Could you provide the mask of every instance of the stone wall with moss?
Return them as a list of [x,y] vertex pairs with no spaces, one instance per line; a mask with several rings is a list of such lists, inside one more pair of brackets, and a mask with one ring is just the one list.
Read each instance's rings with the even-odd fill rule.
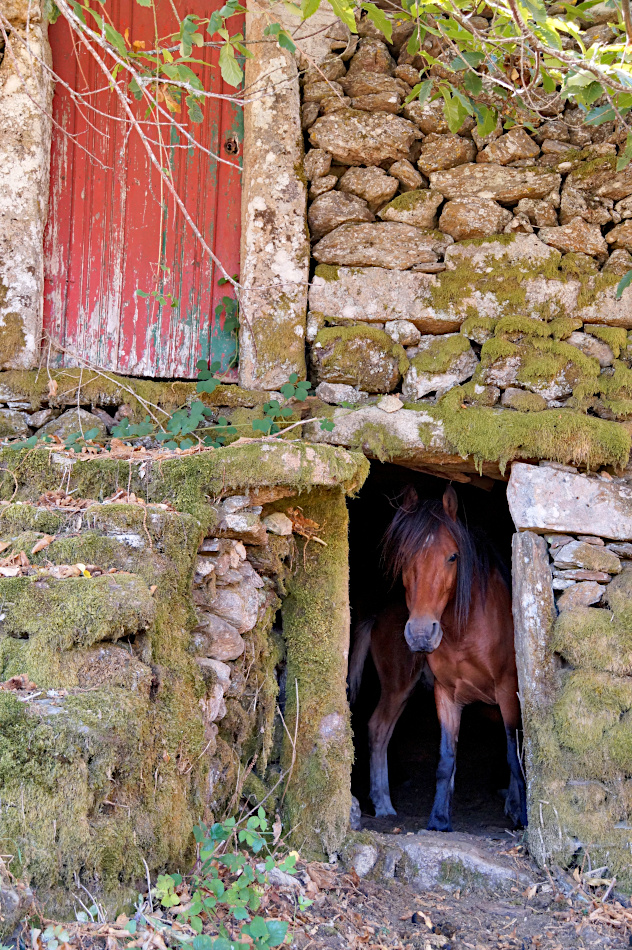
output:
[[618,890],[632,893],[632,857],[630,853],[632,748],[632,542],[629,490],[626,481],[579,474],[568,469],[517,465],[511,475],[508,492],[511,512],[518,526],[531,530],[514,536],[513,568],[516,650],[524,724],[529,816],[528,847],[540,864],[605,868],[601,877],[615,878]]
[[[234,447],[172,460],[77,459],[46,450],[0,450],[0,833],[13,875],[26,881],[49,913],[72,913],[79,882],[114,913],[133,900],[147,871],[186,869],[193,858],[192,825],[233,812],[244,797],[252,803],[264,800],[270,814],[282,810],[288,827],[313,853],[324,855],[340,847],[349,819],[350,754],[343,757],[331,710],[335,707],[344,736],[348,737],[343,661],[348,627],[345,578],[346,534],[338,524],[346,493],[359,489],[368,471],[365,459],[335,448],[274,442]],[[294,734],[294,716],[301,717],[301,740],[312,727],[323,734],[320,766],[331,776],[334,764],[339,778],[313,796],[313,778],[293,763],[279,711]],[[313,696],[312,653],[303,649],[331,619],[332,605],[340,618],[340,629],[326,654],[331,681],[324,707]],[[313,514],[311,529],[325,545],[300,536],[302,510]],[[298,827],[299,802],[313,800],[309,824]],[[307,571],[323,581],[313,592],[298,579]],[[331,575],[331,598],[322,599],[322,585]],[[283,606],[301,597],[301,608],[291,607],[286,623]]]
[[[501,107],[497,128],[483,139],[469,116],[455,134],[447,128],[442,97],[404,102],[416,83],[442,74],[439,63],[453,52],[433,48],[437,66],[406,50],[412,25],[395,20],[390,44],[365,14],[357,20],[358,36],[339,22],[329,29],[330,51],[318,65],[307,64],[302,74],[302,115],[305,143],[304,172],[310,186],[307,219],[312,241],[312,272],[307,323],[308,371],[318,397],[331,406],[370,412],[384,394],[444,425],[447,454],[474,456],[480,464],[524,456],[556,458],[552,409],[561,425],[581,429],[580,416],[591,420],[579,441],[610,440],[614,432],[599,423],[632,421],[632,287],[617,295],[617,285],[632,266],[632,171],[615,169],[625,138],[614,122],[587,128],[579,108],[542,92],[540,116],[524,116],[524,124],[506,121]],[[346,441],[380,457],[390,443],[389,457],[410,457],[410,439],[400,440],[401,421],[372,414],[371,421],[380,431],[365,439],[366,427],[345,419]],[[613,33],[608,23],[585,22],[585,47]],[[584,463],[600,462],[599,453],[587,452]],[[429,454],[428,439],[420,432],[417,440]],[[344,416],[334,407],[337,426]],[[502,446],[493,430],[503,431]]]

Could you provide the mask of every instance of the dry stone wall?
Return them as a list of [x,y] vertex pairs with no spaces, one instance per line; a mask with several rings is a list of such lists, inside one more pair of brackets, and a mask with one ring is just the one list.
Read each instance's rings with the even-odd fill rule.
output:
[[537,466],[514,464],[507,491],[511,513],[521,533],[514,535],[513,565],[516,650],[524,725],[529,811],[529,848],[542,864],[567,864],[579,853],[586,867],[607,867],[603,876],[616,877],[618,888],[632,890],[632,861],[628,842],[632,825],[632,656],[631,649],[632,559],[631,502],[629,485],[622,479],[581,474],[566,467]]
[[[457,134],[450,132],[443,114],[443,100],[404,103],[421,74],[422,60],[406,53],[408,26],[396,23],[390,45],[367,18],[359,20],[357,37],[339,22],[329,30],[331,51],[317,67],[309,66],[302,75],[302,120],[306,141],[304,171],[309,184],[308,222],[315,265],[310,287],[307,335],[311,378],[324,402],[359,404],[378,394],[396,393],[404,403],[437,404],[449,389],[461,385],[465,403],[523,412],[568,408],[609,420],[632,419],[632,288],[616,299],[616,286],[632,264],[632,170],[615,171],[621,138],[612,122],[596,129],[583,126],[579,109],[553,95],[541,98],[544,117],[535,128],[499,126],[483,140],[469,117]],[[587,30],[588,47],[609,26]]]

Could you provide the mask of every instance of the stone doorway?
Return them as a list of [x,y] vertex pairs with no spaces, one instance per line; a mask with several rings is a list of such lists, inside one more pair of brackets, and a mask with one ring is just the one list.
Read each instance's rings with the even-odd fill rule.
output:
[[[352,708],[355,760],[352,775],[352,792],[361,804],[363,829],[380,832],[416,832],[426,827],[432,805],[439,748],[439,728],[431,683],[420,681],[396,727],[389,748],[389,773],[393,803],[398,816],[376,819],[368,796],[369,780],[367,724],[380,696],[380,685],[371,657],[366,661],[360,693]],[[350,589],[352,646],[355,626],[368,614],[374,613],[392,596],[404,596],[401,586],[392,588],[380,562],[380,541],[395,511],[398,496],[407,485],[413,484],[421,497],[441,497],[447,484],[446,478],[416,472],[400,466],[373,462],[369,476],[359,495],[349,502],[350,526]],[[508,775],[504,730],[498,709],[475,703],[464,711],[459,746],[453,821],[454,830],[482,836],[504,836],[510,825],[504,815],[504,800],[499,791],[507,787]],[[505,482],[461,475],[462,481],[453,481],[458,495],[460,517],[471,527],[485,530],[508,567],[511,562],[511,544],[514,527],[507,507]]]

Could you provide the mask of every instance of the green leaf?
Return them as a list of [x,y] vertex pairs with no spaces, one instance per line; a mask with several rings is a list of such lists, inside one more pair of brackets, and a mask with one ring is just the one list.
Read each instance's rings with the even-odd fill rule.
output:
[[469,113],[457,96],[451,96],[447,90],[440,90],[444,100],[444,114],[449,128],[452,133],[457,133]]
[[302,18],[304,20],[309,18],[315,14],[318,10],[320,6],[321,0],[302,0],[301,4]]
[[292,53],[296,52],[296,46],[293,41],[290,35],[286,30],[281,30],[278,36],[278,43],[280,47],[286,49]]
[[410,102],[417,98],[422,106],[423,106],[431,94],[433,89],[433,80],[426,80],[414,86],[411,92],[405,99],[406,103]]
[[[188,95],[185,100],[190,121],[194,123],[199,124],[203,122],[204,116],[198,100],[193,95]],[[172,306],[178,305],[176,303],[175,305],[172,301]]]
[[97,426],[88,430],[84,433],[84,437],[85,441],[89,441],[97,438],[100,434],[100,430]]
[[347,0],[331,0],[331,6],[335,15],[341,19],[349,28],[352,33],[357,34],[357,29],[353,5]]
[[144,7],[151,7],[152,5],[152,0],[136,0],[139,6]]
[[268,935],[268,928],[265,919],[259,916],[255,916],[247,928],[243,928],[254,938],[266,938]]
[[554,80],[550,75],[545,69],[541,69],[541,75],[544,91],[548,94],[554,93],[556,89],[556,84]]
[[612,121],[616,118],[616,114],[610,105],[604,105],[591,110],[586,116],[584,121],[586,125],[595,126],[599,126],[606,122]]
[[392,21],[386,16],[385,12],[374,4],[366,0],[362,3],[362,7],[366,12],[368,18],[385,37],[388,43],[392,43]]
[[620,299],[624,291],[632,282],[632,270],[629,270],[624,276],[618,284],[616,290],[615,297],[617,300]]
[[476,68],[484,61],[485,57],[484,53],[477,51],[461,51],[458,56],[450,63],[451,68],[455,70],[460,71],[471,67]]
[[[136,79],[133,77],[128,86],[129,90],[137,101],[142,100],[142,91]],[[147,294],[143,294],[136,291],[139,296],[150,296]]]
[[334,423],[332,420],[322,419],[320,426],[321,430],[330,432],[334,430]]
[[235,58],[234,48],[229,42],[222,46],[219,56],[219,63],[222,77],[227,84],[236,87],[240,84],[243,78],[243,72],[241,67]]
[[267,926],[269,945],[273,947],[279,946],[285,939],[288,929],[288,923],[283,921],[275,920],[267,920]]
[[480,76],[469,71],[464,77],[463,81],[463,85],[466,90],[473,95],[476,96],[480,95],[483,89],[483,82]]
[[479,136],[484,137],[492,133],[497,126],[498,115],[495,109],[474,102],[473,106],[474,112],[477,122],[477,132]]
[[127,57],[127,48],[123,36],[113,27],[109,24],[105,22],[104,26],[105,36],[112,46],[114,46],[122,57]]

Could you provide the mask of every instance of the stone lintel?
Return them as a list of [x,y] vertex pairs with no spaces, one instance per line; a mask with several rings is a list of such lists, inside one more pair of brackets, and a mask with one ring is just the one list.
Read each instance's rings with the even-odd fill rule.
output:
[[243,387],[264,390],[278,389],[293,372],[305,378],[305,338],[309,256],[309,241],[306,222],[306,186],[302,170],[303,151],[297,66],[292,55],[281,49],[273,38],[264,36],[265,27],[279,18],[266,0],[249,0],[246,21],[247,38],[256,54],[252,59],[247,59],[245,81],[248,92],[244,113],[244,168],[243,172],[239,380]]
[[0,215],[0,368],[28,368],[37,365],[42,327],[43,301],[43,236],[48,210],[53,80],[37,59],[51,66],[52,62],[47,34],[48,24],[42,13],[40,2],[10,1],[4,12],[13,26],[0,68]]
[[335,409],[332,416],[335,428],[331,431],[322,431],[318,422],[306,423],[304,436],[313,442],[322,442],[362,451],[368,457],[390,462],[420,471],[426,471],[430,468],[440,469],[435,473],[467,482],[467,477],[458,478],[460,474],[487,475],[500,480],[502,476],[497,462],[486,462],[479,464],[471,457],[463,457],[455,453],[445,434],[443,422],[424,410],[401,409],[395,412],[387,412],[375,404],[351,410],[343,408]]
[[523,463],[513,463],[508,485],[507,496],[510,512],[517,530],[527,530],[539,533],[551,532],[589,534],[621,541],[632,540],[632,488],[624,482],[606,481],[596,477],[558,470],[547,466],[536,466]]

